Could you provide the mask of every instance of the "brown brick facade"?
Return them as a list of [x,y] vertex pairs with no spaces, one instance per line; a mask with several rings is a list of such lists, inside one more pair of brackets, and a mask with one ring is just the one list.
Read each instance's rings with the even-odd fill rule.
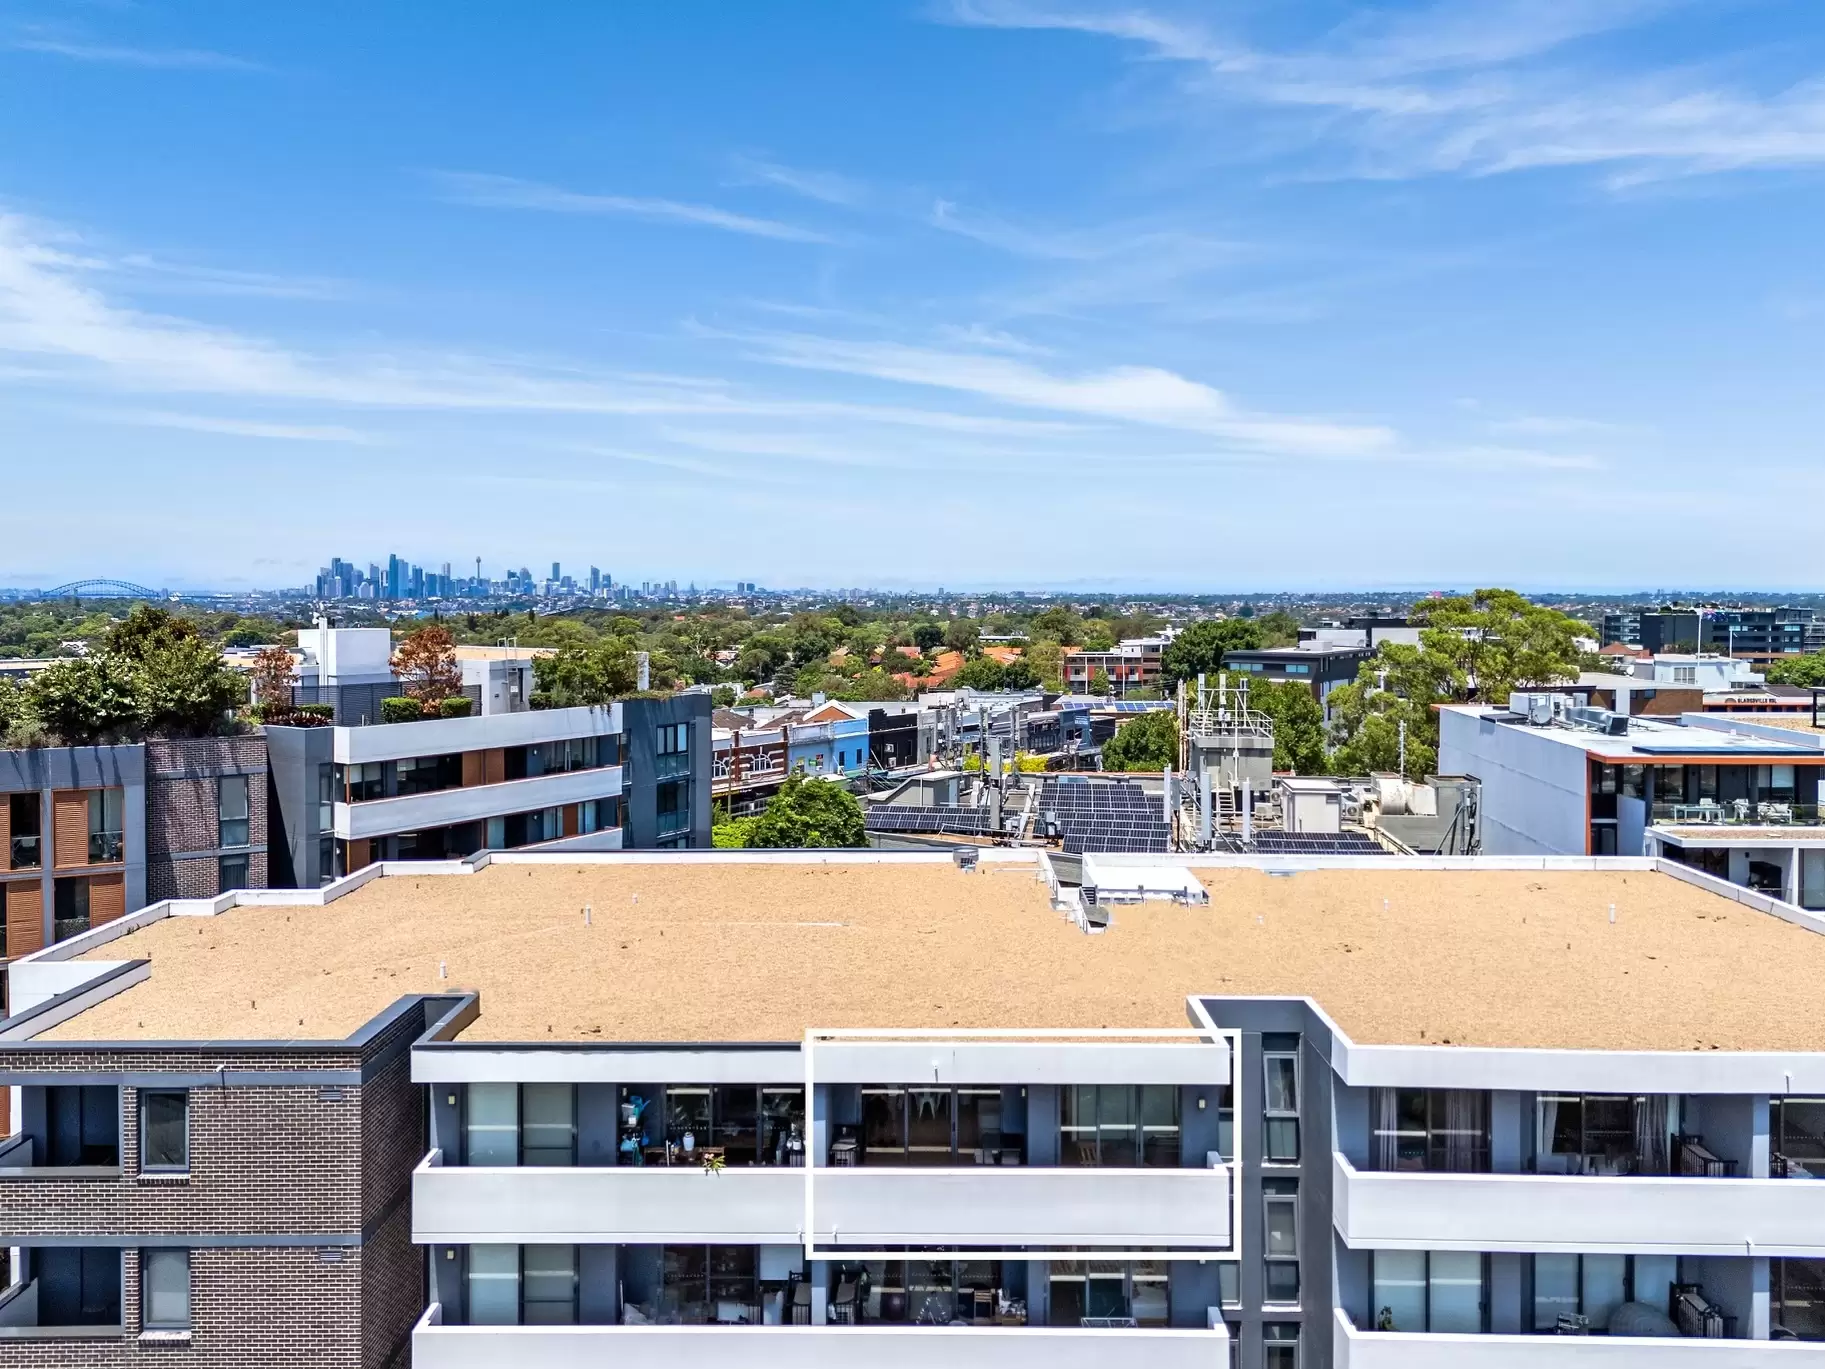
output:
[[[268,1048],[35,1048],[28,1044],[0,1046],[0,1087],[23,1075],[70,1074],[98,1083],[111,1074],[213,1076],[227,1084],[189,1085],[189,1174],[172,1176],[139,1173],[138,1087],[121,1087],[121,1173],[94,1179],[25,1178],[0,1181],[0,1245],[33,1246],[35,1237],[95,1237],[98,1245],[125,1245],[122,1290],[123,1336],[96,1340],[0,1340],[0,1369],[61,1365],[97,1369],[176,1357],[196,1365],[387,1369],[408,1362],[410,1329],[424,1308],[423,1257],[410,1240],[410,1172],[424,1152],[423,1089],[411,1083],[408,1044],[424,1030],[424,1014],[414,1010],[399,1017],[364,1046],[280,1050]],[[210,1237],[224,1244],[191,1246],[191,1335],[189,1341],[141,1341],[137,1237]],[[235,1082],[250,1072],[358,1074],[372,1061],[365,1084]],[[236,1237],[286,1241],[277,1245],[233,1244]]]
[[268,888],[268,860],[264,848],[268,839],[268,765],[264,737],[250,735],[187,739],[156,739],[146,742],[147,788],[147,897],[152,903],[171,898],[209,898],[221,891],[217,851],[222,848],[218,803],[218,782],[222,776],[247,775],[249,812],[247,888]]

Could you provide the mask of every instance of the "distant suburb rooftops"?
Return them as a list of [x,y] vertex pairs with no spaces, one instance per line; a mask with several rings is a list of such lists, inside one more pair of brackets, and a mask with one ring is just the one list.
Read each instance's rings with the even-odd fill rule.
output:
[[1208,906],[1152,902],[1118,908],[1111,931],[1089,936],[1053,908],[1032,863],[986,862],[973,874],[933,860],[768,862],[597,858],[585,864],[497,863],[470,875],[388,874],[323,906],[241,906],[212,917],[166,917],[93,949],[86,961],[150,960],[150,977],[48,1030],[37,1040],[342,1040],[405,995],[480,991],[480,1015],[461,1039],[480,1042],[799,1041],[808,1027],[1104,1028],[1185,1026],[1187,996],[1310,996],[1356,1042],[1626,1050],[1825,1050],[1825,937],[1645,866],[1612,870],[1451,870],[1383,859],[1374,869],[1316,868],[1279,876],[1254,868],[1200,869]]

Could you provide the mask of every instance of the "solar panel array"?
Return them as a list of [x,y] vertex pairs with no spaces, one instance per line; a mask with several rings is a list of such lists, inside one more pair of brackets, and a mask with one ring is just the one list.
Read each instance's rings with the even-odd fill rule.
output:
[[989,813],[986,809],[951,806],[920,807],[916,806],[884,805],[870,808],[865,812],[865,827],[867,831],[987,836],[991,834]]
[[1323,833],[1294,833],[1266,831],[1253,833],[1252,851],[1259,854],[1310,855],[1387,855],[1386,850],[1371,837],[1361,832]]
[[1062,838],[1064,853],[1164,853],[1170,849],[1170,828],[1161,816],[1160,799],[1129,783],[1051,782],[1042,790],[1038,806],[1044,822]]

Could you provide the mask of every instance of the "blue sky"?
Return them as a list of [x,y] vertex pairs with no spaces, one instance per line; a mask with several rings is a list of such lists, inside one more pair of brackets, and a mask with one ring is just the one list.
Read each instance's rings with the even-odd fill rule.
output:
[[1825,9],[1812,0],[1453,0],[1435,5],[1252,0],[1192,5],[1056,0],[610,5],[0,3],[0,585],[110,573],[167,585],[300,583],[330,556],[597,564],[617,576],[835,585],[1080,585],[1190,589],[1499,582],[1541,587],[1818,586],[1825,405]]

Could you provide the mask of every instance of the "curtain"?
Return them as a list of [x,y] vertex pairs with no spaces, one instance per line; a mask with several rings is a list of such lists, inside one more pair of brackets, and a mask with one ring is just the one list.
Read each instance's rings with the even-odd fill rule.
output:
[[1480,1091],[1455,1089],[1445,1091],[1444,1104],[1445,1148],[1445,1170],[1449,1172],[1474,1172],[1483,1168],[1482,1157],[1485,1146],[1483,1107],[1484,1096]]
[[1669,1173],[1669,1108],[1667,1095],[1650,1095],[1636,1099],[1635,1116],[1635,1144],[1638,1160],[1638,1173],[1660,1176]]
[[1380,1172],[1393,1172],[1398,1168],[1399,1136],[1398,1092],[1392,1088],[1381,1088],[1376,1091],[1375,1151],[1374,1166]]

